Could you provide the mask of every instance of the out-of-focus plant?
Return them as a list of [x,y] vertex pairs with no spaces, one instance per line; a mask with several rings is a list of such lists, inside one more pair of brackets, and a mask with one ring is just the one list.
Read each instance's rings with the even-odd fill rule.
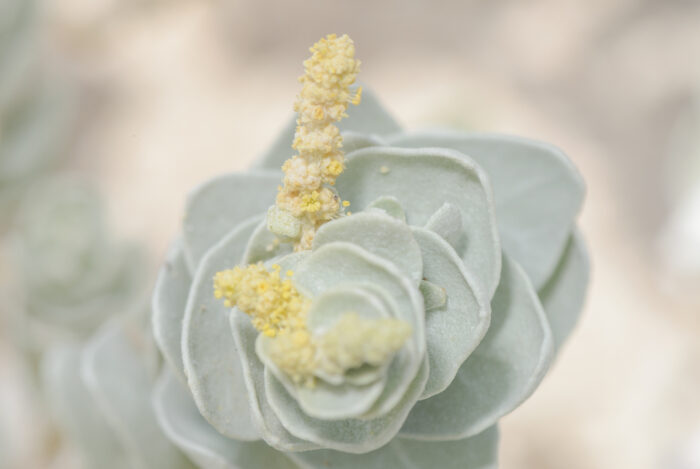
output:
[[37,181],[27,192],[17,213],[15,226],[8,236],[7,247],[14,276],[10,299],[13,303],[14,340],[34,364],[39,355],[50,345],[58,342],[84,340],[108,317],[127,313],[142,306],[146,292],[144,265],[141,249],[135,244],[116,240],[105,222],[100,197],[94,187],[77,177],[63,175]]
[[48,349],[43,358],[41,370],[43,389],[56,424],[63,431],[64,437],[78,448],[84,469],[112,469],[122,468],[145,469],[187,469],[192,467],[187,458],[167,439],[158,426],[149,394],[156,376],[158,353],[149,335],[146,315],[138,314],[109,320],[91,337],[84,343],[75,342],[58,344]]
[[47,171],[62,154],[62,150],[70,137],[75,115],[74,94],[64,79],[48,70],[42,53],[40,29],[41,25],[40,2],[33,0],[4,0],[0,5],[0,223],[6,227],[9,214],[34,178]]

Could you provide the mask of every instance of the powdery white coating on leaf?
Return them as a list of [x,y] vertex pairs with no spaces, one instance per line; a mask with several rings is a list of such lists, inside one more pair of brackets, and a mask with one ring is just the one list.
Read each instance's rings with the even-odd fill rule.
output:
[[227,438],[214,429],[200,414],[191,397],[187,388],[168,370],[164,370],[153,391],[153,400],[156,416],[167,437],[201,468],[214,469],[260,469],[264,468],[277,469],[296,469],[297,465],[293,463],[282,453],[261,442],[243,442]]
[[388,144],[411,148],[440,147],[454,149],[476,161],[488,174],[493,187],[498,225],[504,250],[522,265],[536,288],[541,288],[554,269],[563,251],[583,201],[585,191],[584,182],[575,167],[562,151],[552,145],[515,136],[495,134],[479,134],[444,130],[402,133],[387,138]]
[[428,361],[424,358],[417,374],[397,405],[381,417],[370,419],[349,419],[341,421],[328,421],[315,419],[307,415],[298,405],[297,401],[287,393],[282,385],[268,374],[265,375],[265,390],[271,405],[287,430],[305,440],[313,442],[323,447],[351,453],[362,454],[376,449],[384,445],[396,436],[411,408],[420,395],[428,377]]
[[255,343],[259,334],[245,314],[233,308],[229,316],[231,327],[237,348],[240,353],[244,380],[248,395],[252,416],[265,442],[281,451],[304,451],[321,448],[318,445],[298,438],[286,430],[270,405],[265,389],[264,368],[255,351]]
[[461,213],[458,207],[450,203],[446,203],[435,212],[425,224],[425,228],[436,233],[446,241],[458,252],[462,252],[465,248],[465,244],[467,241],[462,219]]
[[423,301],[417,288],[394,264],[355,245],[345,242],[333,242],[319,247],[298,267],[294,279],[295,285],[311,298],[335,286],[353,284],[374,284],[395,300],[398,306],[396,318],[407,322],[412,328],[412,335],[392,361],[387,372],[388,381],[384,391],[374,408],[365,418],[380,416],[392,409],[401,399],[401,395],[409,386],[419,367],[425,352],[425,339]]
[[194,272],[206,252],[224,236],[243,221],[253,216],[263,213],[274,203],[277,187],[280,183],[280,175],[275,172],[256,172],[244,174],[233,173],[217,177],[202,184],[191,192],[187,200],[185,217],[183,224],[183,235],[185,255],[190,270]]
[[255,228],[260,223],[262,215],[243,222],[216,245],[209,250],[199,265],[195,275],[183,322],[182,345],[184,368],[190,390],[202,415],[224,435],[246,441],[260,438],[251,418],[245,386],[243,382],[240,357],[228,325],[228,308],[213,296],[213,278],[216,272],[238,264],[243,256],[247,241]]
[[559,349],[571,332],[577,321],[582,309],[586,294],[589,277],[590,266],[584,241],[579,231],[575,230],[571,236],[557,267],[551,277],[539,292],[539,295],[554,336],[555,348]]
[[375,210],[380,210],[389,215],[405,223],[406,223],[406,217],[404,209],[396,198],[391,196],[383,196],[378,198],[368,205],[367,209],[368,211]]
[[[356,211],[362,210],[379,197],[394,196],[405,209],[408,223],[413,226],[423,226],[438,209],[448,202],[460,208],[467,241],[462,252],[458,252],[467,267],[483,273],[479,279],[490,293],[494,291],[498,281],[500,269],[500,246],[490,185],[486,174],[470,160],[454,150],[433,148],[423,149],[408,149],[389,147],[373,147],[357,151],[348,156],[346,169],[339,177],[336,184],[337,189]],[[387,173],[382,173],[383,166],[391,170]]]
[[282,242],[272,233],[267,229],[267,221],[263,220],[256,228],[248,241],[241,264],[244,265],[254,264],[258,262],[263,262],[273,258],[286,255],[292,252],[292,248],[291,244]]
[[477,346],[484,336],[489,326],[491,314],[488,294],[475,279],[476,275],[466,269],[457,255],[447,242],[431,231],[414,227],[413,233],[420,246],[425,265],[423,275],[426,280],[445,289],[447,300],[445,304],[426,312],[426,335],[430,372],[430,377],[420,399],[425,399],[441,392],[451,383],[462,364]]
[[390,468],[417,469],[435,468],[444,469],[497,469],[499,431],[495,426],[475,436],[464,440],[433,442],[408,441],[398,437],[383,447],[372,452],[361,455],[349,454],[330,450],[314,451],[290,455],[303,469],[354,469],[358,468],[369,469],[386,469]]
[[313,248],[317,249],[327,243],[340,241],[349,242],[392,262],[417,284],[422,277],[423,263],[419,246],[413,238],[410,228],[404,223],[390,216],[379,213],[366,212],[344,217],[325,224],[318,231],[314,239]]
[[492,301],[491,326],[481,343],[461,367],[451,385],[443,392],[416,404],[401,431],[401,436],[431,441],[461,439],[474,435],[493,425],[500,418],[514,409],[530,396],[544,376],[553,357],[553,338],[545,314],[533,288],[523,269],[505,255],[501,281]]
[[183,320],[192,282],[192,278],[186,265],[182,243],[178,240],[171,247],[164,264],[159,273],[152,299],[152,321],[154,337],[164,358],[181,380],[185,382],[184,366],[182,360],[182,348],[181,343]]

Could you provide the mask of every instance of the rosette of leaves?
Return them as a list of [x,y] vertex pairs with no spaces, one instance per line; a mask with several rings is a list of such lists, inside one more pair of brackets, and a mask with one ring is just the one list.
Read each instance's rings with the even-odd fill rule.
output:
[[75,111],[72,92],[63,79],[46,71],[41,51],[40,20],[39,2],[32,0],[4,0],[0,5],[0,220],[6,219],[32,180],[47,170],[61,154],[61,150],[69,138]]
[[192,467],[189,461],[164,435],[157,424],[149,393],[154,381],[158,357],[141,316],[111,319],[84,343],[64,343],[53,346],[44,356],[41,366],[42,383],[51,415],[62,436],[76,449],[81,465],[85,469],[131,468],[136,469],[188,469]]
[[16,223],[8,242],[14,279],[12,300],[15,305],[15,337],[31,359],[35,358],[50,344],[67,340],[81,340],[89,336],[107,317],[140,309],[144,300],[144,280],[141,248],[133,244],[116,240],[105,223],[101,200],[95,188],[82,179],[63,175],[40,181],[31,187],[18,210]]
[[[158,416],[166,435],[200,466],[250,469],[259,467],[342,468],[368,467],[477,468],[496,467],[497,421],[531,395],[548,370],[556,351],[568,336],[582,307],[588,276],[587,254],[575,223],[585,194],[582,179],[568,158],[554,146],[513,136],[442,131],[404,132],[367,91],[362,101],[339,126],[343,132],[346,166],[334,185],[343,199],[350,201],[353,213],[320,226],[311,250],[294,253],[266,229],[265,212],[273,203],[296,123],[291,121],[279,139],[248,174],[225,174],[199,186],[188,197],[182,237],[174,244],[157,283],[153,300],[154,335],[168,365],[153,393]],[[397,318],[411,325],[410,338],[385,367],[362,366],[334,382],[321,380],[313,389],[296,384],[277,370],[250,319],[212,296],[212,276],[223,269],[260,262],[292,270],[294,287],[312,300],[307,319],[311,331],[329,326],[349,309],[371,318]]]

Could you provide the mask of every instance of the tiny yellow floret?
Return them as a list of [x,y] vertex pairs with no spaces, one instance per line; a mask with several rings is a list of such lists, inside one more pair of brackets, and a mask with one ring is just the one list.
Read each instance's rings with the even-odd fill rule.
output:
[[[292,146],[299,153],[287,160],[282,167],[284,172],[283,185],[278,192],[275,211],[268,212],[276,217],[267,226],[276,234],[294,240],[296,251],[309,249],[318,226],[341,215],[339,198],[331,188],[344,168],[344,155],[341,149],[342,141],[339,128],[334,124],[347,115],[346,111],[349,104],[359,104],[361,99],[361,87],[354,94],[350,89],[359,71],[360,62],[354,58],[355,51],[353,41],[346,35],[339,37],[332,33],[309,48],[312,56],[304,62],[305,74],[299,79],[303,87],[293,107],[298,114],[296,132]],[[300,228],[293,238],[289,235],[292,222],[280,223],[292,216],[299,220]]]

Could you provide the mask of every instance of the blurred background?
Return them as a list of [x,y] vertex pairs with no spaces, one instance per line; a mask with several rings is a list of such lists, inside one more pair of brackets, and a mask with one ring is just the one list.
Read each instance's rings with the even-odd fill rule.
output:
[[[501,466],[505,469],[615,468],[646,469],[700,469],[700,0],[486,0],[307,2],[237,0],[47,0],[40,2],[32,24],[32,56],[38,64],[37,80],[60,86],[58,94],[71,102],[59,114],[72,124],[60,146],[50,147],[57,157],[44,166],[68,170],[94,182],[105,198],[111,236],[145,242],[150,282],[181,222],[185,195],[196,184],[222,172],[246,168],[269,143],[289,117],[308,47],[328,32],[349,33],[363,62],[361,76],[405,128],[441,126],[519,134],[558,145],[571,157],[587,181],[588,193],[580,223],[592,256],[593,270],[587,305],[579,325],[543,383],[530,400],[502,422]],[[0,453],[11,467],[71,467],[70,457],[46,458],[52,448],[36,448],[42,411],[33,404],[30,381],[12,346],[6,318],[13,306],[2,300],[3,341],[0,345]],[[9,72],[7,44],[19,45],[2,26],[16,0],[0,0],[0,32],[0,91]],[[8,208],[0,233],[11,231],[13,216]],[[0,163],[0,171],[14,171],[22,162]],[[14,274],[0,266],[0,276],[8,286]],[[20,205],[27,195],[13,189],[13,200]]]

